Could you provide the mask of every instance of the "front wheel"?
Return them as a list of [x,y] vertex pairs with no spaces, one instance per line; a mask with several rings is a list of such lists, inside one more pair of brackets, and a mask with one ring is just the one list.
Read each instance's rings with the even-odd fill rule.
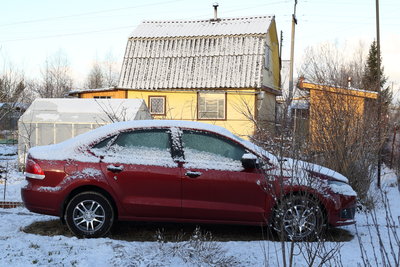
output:
[[273,225],[275,230],[285,239],[294,241],[313,240],[319,237],[324,232],[326,227],[324,214],[318,202],[312,198],[304,195],[293,195],[283,199],[274,212]]
[[91,238],[100,237],[106,235],[112,226],[114,219],[114,210],[109,200],[101,194],[96,192],[83,192],[73,197],[69,202],[66,208],[64,216],[65,221],[69,229],[78,237]]

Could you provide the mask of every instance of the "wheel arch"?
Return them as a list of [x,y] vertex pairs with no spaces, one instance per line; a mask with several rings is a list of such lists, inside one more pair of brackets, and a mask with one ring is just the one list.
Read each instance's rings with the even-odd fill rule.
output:
[[112,195],[106,190],[98,186],[94,185],[84,185],[78,187],[74,189],[69,193],[65,199],[62,204],[60,217],[62,221],[64,220],[64,216],[66,208],[69,202],[77,195],[84,192],[91,192],[89,191],[96,192],[100,194],[101,194],[109,200],[111,204],[115,214],[115,218],[118,218],[118,207]]

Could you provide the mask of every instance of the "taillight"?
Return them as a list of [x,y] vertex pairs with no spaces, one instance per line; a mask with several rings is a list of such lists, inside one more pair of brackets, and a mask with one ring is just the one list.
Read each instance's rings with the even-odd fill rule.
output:
[[26,166],[25,175],[27,178],[40,179],[44,179],[45,177],[44,173],[42,169],[38,163],[31,159],[28,159],[26,163]]

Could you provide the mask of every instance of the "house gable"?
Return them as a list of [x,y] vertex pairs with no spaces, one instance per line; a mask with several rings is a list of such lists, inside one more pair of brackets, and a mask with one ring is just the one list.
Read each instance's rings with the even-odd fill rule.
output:
[[[269,34],[276,34],[275,24],[273,16],[263,16],[232,19],[189,21],[144,22],[136,28],[129,39],[127,45],[121,72],[119,87],[139,90],[176,89],[183,88],[187,89],[198,88],[206,89],[219,88],[261,88],[266,86],[270,88],[278,87],[278,79],[269,78],[269,80],[263,79],[265,63],[265,58],[267,43],[271,43]],[[277,50],[278,46],[273,45],[270,57],[278,57],[270,60],[273,65],[279,62]],[[276,71],[276,66],[271,66],[270,71]],[[276,35],[271,39],[276,40]]]

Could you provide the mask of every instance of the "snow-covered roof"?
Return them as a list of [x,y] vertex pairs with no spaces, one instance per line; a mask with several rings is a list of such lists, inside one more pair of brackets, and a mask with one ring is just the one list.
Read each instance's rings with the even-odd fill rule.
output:
[[68,95],[72,95],[84,92],[98,92],[109,91],[118,89],[120,88],[114,87],[107,87],[103,88],[93,88],[95,89],[89,88],[79,88],[69,91]]
[[368,98],[375,99],[377,99],[378,95],[377,91],[365,90],[356,88],[349,86],[351,87],[342,87],[334,85],[328,84],[312,83],[302,79],[299,83],[299,88],[308,90],[312,89],[316,90],[327,91],[352,95]]
[[21,116],[20,121],[28,123],[43,122],[47,122],[51,123],[55,122],[72,123],[110,123],[109,115],[114,115],[125,116],[125,119],[144,119],[150,117],[148,110],[143,99],[82,99],[60,98],[37,98],[31,105],[23,115]]
[[177,37],[214,36],[261,34],[266,34],[270,24],[274,17],[275,16],[255,16],[251,17],[231,18],[225,18],[217,20],[201,20],[179,21],[144,21],[134,30],[130,36],[132,38],[154,38]]
[[128,41],[121,71],[119,87],[124,88],[152,90],[156,89],[227,88],[261,88],[263,83],[262,76],[266,46],[268,42],[271,24],[275,27],[274,16],[262,16],[260,17],[249,17],[232,19],[188,21],[165,21],[161,22],[151,21],[140,24],[132,34]]

